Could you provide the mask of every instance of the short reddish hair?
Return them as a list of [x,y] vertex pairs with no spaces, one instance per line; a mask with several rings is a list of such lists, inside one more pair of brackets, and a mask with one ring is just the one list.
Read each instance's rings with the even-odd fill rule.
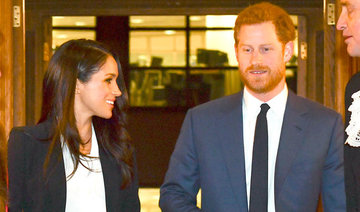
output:
[[240,29],[242,25],[249,25],[258,24],[266,22],[270,22],[274,24],[278,40],[284,44],[295,39],[295,28],[293,23],[288,13],[283,9],[276,5],[266,2],[260,2],[262,3],[255,4],[248,7],[239,13],[235,23],[234,32],[234,36],[236,47],[239,41],[238,36]]

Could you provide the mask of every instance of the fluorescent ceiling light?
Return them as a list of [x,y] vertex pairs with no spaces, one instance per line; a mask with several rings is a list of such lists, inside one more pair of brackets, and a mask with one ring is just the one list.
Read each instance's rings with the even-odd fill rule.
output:
[[139,24],[144,22],[144,20],[142,19],[131,19],[131,23],[135,24]]
[[176,33],[174,30],[165,30],[165,32],[163,32],[167,35],[172,35]]
[[87,23],[80,21],[75,22],[75,25],[78,26],[85,26],[86,24]]
[[191,16],[190,19],[192,21],[200,21],[201,19],[201,17],[197,16]]

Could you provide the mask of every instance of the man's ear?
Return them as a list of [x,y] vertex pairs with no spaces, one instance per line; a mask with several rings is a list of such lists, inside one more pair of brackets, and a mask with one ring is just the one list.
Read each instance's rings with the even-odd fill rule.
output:
[[294,45],[293,41],[290,41],[286,43],[284,47],[284,59],[285,63],[289,61],[292,57],[294,52]]
[[238,47],[236,43],[235,42],[234,47],[235,53],[237,61],[239,61],[238,58],[239,60],[238,55]]

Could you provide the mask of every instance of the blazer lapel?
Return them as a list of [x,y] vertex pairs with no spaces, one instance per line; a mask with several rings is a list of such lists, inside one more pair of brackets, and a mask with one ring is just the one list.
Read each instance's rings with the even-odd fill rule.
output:
[[45,202],[47,208],[56,211],[65,211],[66,199],[66,183],[65,170],[62,156],[62,152],[60,144],[57,144],[54,148],[52,156],[50,158],[48,167],[49,167],[48,179],[48,183],[46,185],[48,192],[44,193],[47,196],[43,197],[51,202]]
[[245,169],[244,151],[243,138],[242,115],[242,102],[243,92],[233,96],[233,98],[229,100],[228,105],[224,111],[221,118],[217,123],[217,129],[225,129],[219,131],[219,139],[221,142],[223,153],[226,163],[227,170],[230,177],[230,182],[232,185],[233,192],[237,200],[240,211],[248,211],[247,202],[246,182]]
[[115,209],[116,202],[120,188],[121,183],[121,177],[119,177],[119,170],[118,172],[119,167],[117,166],[115,161],[110,159],[110,158],[103,148],[101,144],[99,142],[99,153],[102,169],[104,181],[105,191],[106,205],[107,211],[111,211]]
[[303,130],[306,125],[306,121],[302,114],[306,114],[306,109],[302,107],[302,104],[297,102],[298,97],[293,93],[290,90],[289,93],[283,121],[282,128],[278,150],[276,162],[275,173],[275,202],[281,190],[285,179],[290,169],[299,149],[302,144],[303,140]]

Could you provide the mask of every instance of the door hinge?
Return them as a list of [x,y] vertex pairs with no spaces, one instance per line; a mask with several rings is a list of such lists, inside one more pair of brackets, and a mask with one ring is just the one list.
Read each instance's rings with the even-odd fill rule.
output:
[[21,26],[21,10],[20,6],[14,6],[13,9],[13,27],[17,27],[16,28]]
[[327,8],[327,21],[328,25],[335,25],[335,4],[333,3],[328,3]]

